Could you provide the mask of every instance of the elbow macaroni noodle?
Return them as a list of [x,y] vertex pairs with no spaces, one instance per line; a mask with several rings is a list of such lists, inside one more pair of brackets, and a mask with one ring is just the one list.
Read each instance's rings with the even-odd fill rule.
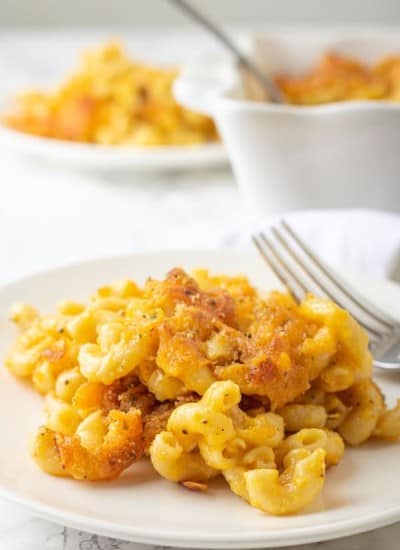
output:
[[[167,425],[167,430],[158,435],[150,450],[150,454],[153,465],[160,474],[165,476],[165,467],[170,471],[169,463],[176,465],[175,456],[168,449],[178,447],[189,452],[196,451],[195,458],[201,457],[206,465],[222,473],[234,492],[260,509],[275,514],[285,514],[292,513],[304,507],[317,495],[322,488],[325,476],[325,460],[326,452],[323,447],[326,442],[310,451],[300,440],[297,447],[290,449],[284,457],[284,470],[281,476],[274,464],[274,450],[282,444],[284,433],[284,423],[282,418],[274,413],[266,413],[252,418],[238,408],[241,397],[239,387],[231,381],[220,381],[211,385],[199,402],[189,404],[185,404],[173,411]],[[160,445],[160,440],[167,440],[169,445]],[[178,480],[186,479],[182,470]],[[158,468],[161,462],[163,470]]]
[[180,269],[174,269],[161,281],[149,279],[142,288],[128,280],[100,288],[85,304],[72,301],[60,302],[54,315],[41,315],[30,305],[16,304],[9,316],[21,331],[6,360],[6,366],[14,375],[29,379],[36,390],[45,395],[45,422],[31,440],[31,452],[39,467],[50,474],[88,480],[113,479],[144,455],[149,457],[157,473],[174,483],[204,483],[222,475],[233,492],[250,504],[269,514],[293,514],[309,504],[323,489],[327,470],[341,462],[346,445],[358,445],[372,437],[394,441],[400,439],[400,402],[388,409],[380,391],[371,378],[371,358],[366,335],[349,314],[328,300],[309,295],[299,305],[288,295],[275,292],[264,298],[242,277],[212,276],[203,268],[190,276]]

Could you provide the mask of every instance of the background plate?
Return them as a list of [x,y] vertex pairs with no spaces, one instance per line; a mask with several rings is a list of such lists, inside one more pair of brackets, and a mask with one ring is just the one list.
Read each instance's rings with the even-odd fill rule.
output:
[[70,168],[104,172],[136,171],[145,172],[170,171],[198,168],[206,168],[228,164],[227,156],[222,143],[208,143],[184,146],[131,147],[113,146],[106,146],[83,143],[71,142],[34,136],[10,129],[0,124],[0,141],[2,148],[37,160],[59,164]]

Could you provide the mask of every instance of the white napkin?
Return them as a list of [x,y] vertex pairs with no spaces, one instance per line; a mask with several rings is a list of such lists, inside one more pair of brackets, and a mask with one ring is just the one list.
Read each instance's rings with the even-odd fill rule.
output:
[[[271,223],[280,219],[285,219],[312,248],[319,255],[333,267],[341,271],[365,274],[377,278],[386,278],[400,282],[400,216],[396,214],[366,209],[353,209],[341,210],[312,210],[286,214],[279,217],[269,217],[256,225],[256,229],[267,228]],[[242,236],[243,243],[248,240],[248,235]]]

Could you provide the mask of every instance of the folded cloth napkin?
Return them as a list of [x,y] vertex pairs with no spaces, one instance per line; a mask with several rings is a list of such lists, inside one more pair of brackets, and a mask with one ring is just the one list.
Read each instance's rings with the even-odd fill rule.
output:
[[269,217],[255,225],[253,230],[267,229],[270,224],[284,218],[293,228],[313,249],[320,257],[339,270],[351,273],[359,273],[378,278],[391,279],[400,283],[400,215],[385,212],[365,209],[314,210],[291,213],[277,217]]

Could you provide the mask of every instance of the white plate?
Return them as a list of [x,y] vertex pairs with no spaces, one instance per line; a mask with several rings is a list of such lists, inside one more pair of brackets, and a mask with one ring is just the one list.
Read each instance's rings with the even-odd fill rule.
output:
[[182,146],[132,147],[94,145],[46,138],[35,136],[16,131],[0,125],[0,143],[2,148],[20,154],[42,161],[54,163],[72,168],[103,172],[137,171],[144,172],[169,171],[199,168],[207,168],[227,164],[227,156],[222,143],[210,143]]
[[[134,466],[115,482],[87,483],[55,478],[42,473],[30,459],[27,450],[28,435],[41,422],[41,398],[2,368],[0,372],[0,494],[23,504],[36,514],[69,526],[136,542],[197,548],[265,548],[325,540],[365,531],[400,520],[400,506],[399,445],[371,443],[360,448],[347,450],[343,462],[329,473],[323,493],[314,504],[301,514],[288,517],[270,517],[249,506],[219,482],[206,493],[193,493],[158,477],[146,462]],[[278,285],[262,262],[255,255],[229,251],[140,254],[129,257],[95,261],[46,272],[4,287],[0,292],[0,353],[2,358],[14,335],[7,321],[7,311],[12,302],[21,300],[33,303],[45,311],[51,309],[55,301],[63,297],[83,299],[97,286],[114,279],[129,277],[143,281],[147,275],[161,276],[171,267],[180,265],[184,267],[207,266],[214,270],[230,273],[245,272],[259,287],[266,288]],[[393,284],[357,282],[359,287],[400,319],[400,289]],[[391,404],[400,394],[400,378],[378,375],[378,380]]]

